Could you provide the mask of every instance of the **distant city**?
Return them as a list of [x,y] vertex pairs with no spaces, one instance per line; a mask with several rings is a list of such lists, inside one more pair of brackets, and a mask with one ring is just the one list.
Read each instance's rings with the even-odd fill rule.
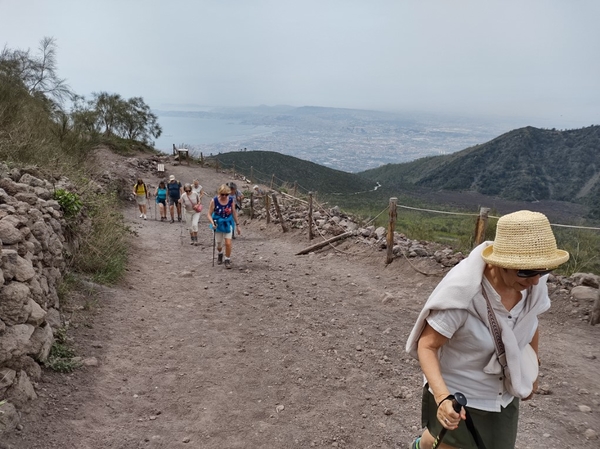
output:
[[503,121],[442,116],[330,108],[281,106],[265,107],[216,109],[204,111],[155,111],[163,128],[163,135],[157,140],[155,147],[168,153],[174,145],[188,147],[194,155],[208,155],[241,150],[254,150],[273,151],[307,160],[332,168],[348,172],[358,172],[390,163],[408,162],[422,157],[453,153],[490,140],[510,130],[532,124]]

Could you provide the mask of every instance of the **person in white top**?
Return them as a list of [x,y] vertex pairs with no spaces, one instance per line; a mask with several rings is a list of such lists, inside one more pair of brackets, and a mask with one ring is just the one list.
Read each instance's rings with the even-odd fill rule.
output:
[[[511,449],[515,446],[518,422],[519,401],[529,399],[537,388],[538,342],[538,316],[550,307],[546,283],[549,272],[568,260],[570,254],[558,248],[548,220],[543,214],[529,211],[519,211],[501,217],[497,224],[495,241],[482,243],[466,258],[450,271],[431,294],[419,316],[406,344],[406,351],[419,360],[424,376],[425,385],[423,391],[421,422],[425,430],[411,445],[411,449],[431,449],[442,428],[447,430],[438,448],[479,448],[475,439],[480,439],[487,449]],[[455,392],[464,394],[468,404],[455,412],[452,399]],[[467,429],[471,422],[476,431]],[[529,351],[534,357],[526,357]]]
[[198,179],[194,179],[191,185],[192,191],[200,196],[201,199],[203,195],[205,195],[202,185],[199,184],[199,180]]
[[[201,196],[193,191],[191,184],[184,184],[184,193],[179,200],[183,207],[186,216],[186,220],[189,224],[189,229],[191,240],[191,245],[198,246],[198,226],[201,210],[202,212]],[[188,217],[190,218],[188,222]]]

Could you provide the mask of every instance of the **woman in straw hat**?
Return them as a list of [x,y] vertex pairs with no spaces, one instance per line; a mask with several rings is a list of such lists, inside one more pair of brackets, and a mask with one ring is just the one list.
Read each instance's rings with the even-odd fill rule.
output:
[[[550,307],[546,283],[549,272],[569,259],[569,253],[558,249],[549,221],[543,214],[529,211],[519,211],[500,217],[494,242],[485,242],[474,249],[469,256],[451,270],[430,295],[407,341],[406,350],[420,362],[425,381],[422,403],[422,424],[425,430],[410,446],[414,449],[430,449],[443,428],[447,431],[439,448],[478,448],[477,438],[484,442],[486,449],[514,449],[517,430],[519,402],[530,398],[537,387],[538,316]],[[452,399],[455,392],[463,393],[469,404],[454,412]]]

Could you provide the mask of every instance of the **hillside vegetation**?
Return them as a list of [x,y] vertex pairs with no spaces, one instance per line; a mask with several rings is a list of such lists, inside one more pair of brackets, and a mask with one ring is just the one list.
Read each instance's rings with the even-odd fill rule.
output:
[[109,283],[117,280],[122,274],[126,263],[128,231],[118,210],[117,185],[106,185],[101,188],[91,180],[95,151],[102,144],[122,153],[137,149],[154,151],[150,146],[152,137],[158,137],[162,131],[150,109],[140,97],[125,99],[117,94],[95,93],[89,101],[73,92],[64,79],[59,78],[54,39],[44,37],[37,52],[4,48],[0,53],[0,160],[10,168],[21,167],[34,167],[36,172],[55,185],[66,176],[69,180],[64,188],[56,188],[53,195],[60,205],[68,224],[69,234],[80,242],[70,257],[71,269],[91,275],[97,280]]
[[540,129],[529,127],[514,130],[500,136],[487,143],[466,149],[450,155],[423,158],[409,163],[388,165],[359,173],[359,175],[390,188],[397,187],[407,188],[411,185],[439,190],[470,191],[509,200],[526,201],[553,200],[582,203],[590,207],[590,217],[600,218],[600,126],[591,126],[583,129],[561,131]]
[[221,154],[206,159],[210,163],[214,163],[218,159],[220,167],[232,169],[234,168],[248,177],[252,174],[252,182],[270,185],[273,173],[275,176],[274,185],[279,188],[285,182],[288,187],[293,186],[296,181],[300,192],[306,193],[310,190],[326,197],[333,194],[346,194],[365,191],[372,191],[376,184],[368,179],[349,173],[333,169],[294,157],[275,152],[265,151],[239,151]]
[[[376,169],[354,174],[338,171],[293,157],[266,151],[243,151],[221,154],[206,161],[214,165],[218,159],[220,167],[243,174],[253,182],[269,186],[274,178],[273,188],[289,191],[297,180],[299,195],[316,190],[319,203],[337,206],[378,226],[385,226],[388,219],[385,209],[393,196],[403,208],[398,213],[397,229],[414,239],[449,243],[458,249],[468,252],[473,245],[474,216],[481,206],[491,207],[494,216],[521,209],[535,210],[546,214],[553,223],[572,225],[596,226],[594,219],[600,217],[600,202],[598,198],[598,150],[600,146],[600,127],[592,126],[584,129],[567,131],[543,130],[529,127],[509,132],[485,144],[472,147],[451,155],[423,158],[406,164],[389,164]],[[594,230],[556,228],[558,245],[569,251],[572,257],[564,269],[568,273],[584,270],[600,272],[600,234]],[[437,210],[470,212],[466,215],[448,215],[410,209],[411,207]],[[486,239],[494,239],[495,220],[491,220]],[[379,181],[381,187],[374,189]]]

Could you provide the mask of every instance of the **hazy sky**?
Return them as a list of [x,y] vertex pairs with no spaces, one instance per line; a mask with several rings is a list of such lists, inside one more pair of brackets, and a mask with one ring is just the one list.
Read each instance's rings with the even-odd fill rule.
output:
[[193,104],[209,106],[244,106],[285,104],[410,111],[452,112],[462,114],[520,116],[545,120],[558,129],[600,124],[600,0],[139,0],[0,0],[0,44],[13,49],[36,49],[44,35],[57,39],[59,73],[78,94],[89,96],[91,92],[106,91],[129,97],[142,96],[153,109],[163,109],[172,104]]

